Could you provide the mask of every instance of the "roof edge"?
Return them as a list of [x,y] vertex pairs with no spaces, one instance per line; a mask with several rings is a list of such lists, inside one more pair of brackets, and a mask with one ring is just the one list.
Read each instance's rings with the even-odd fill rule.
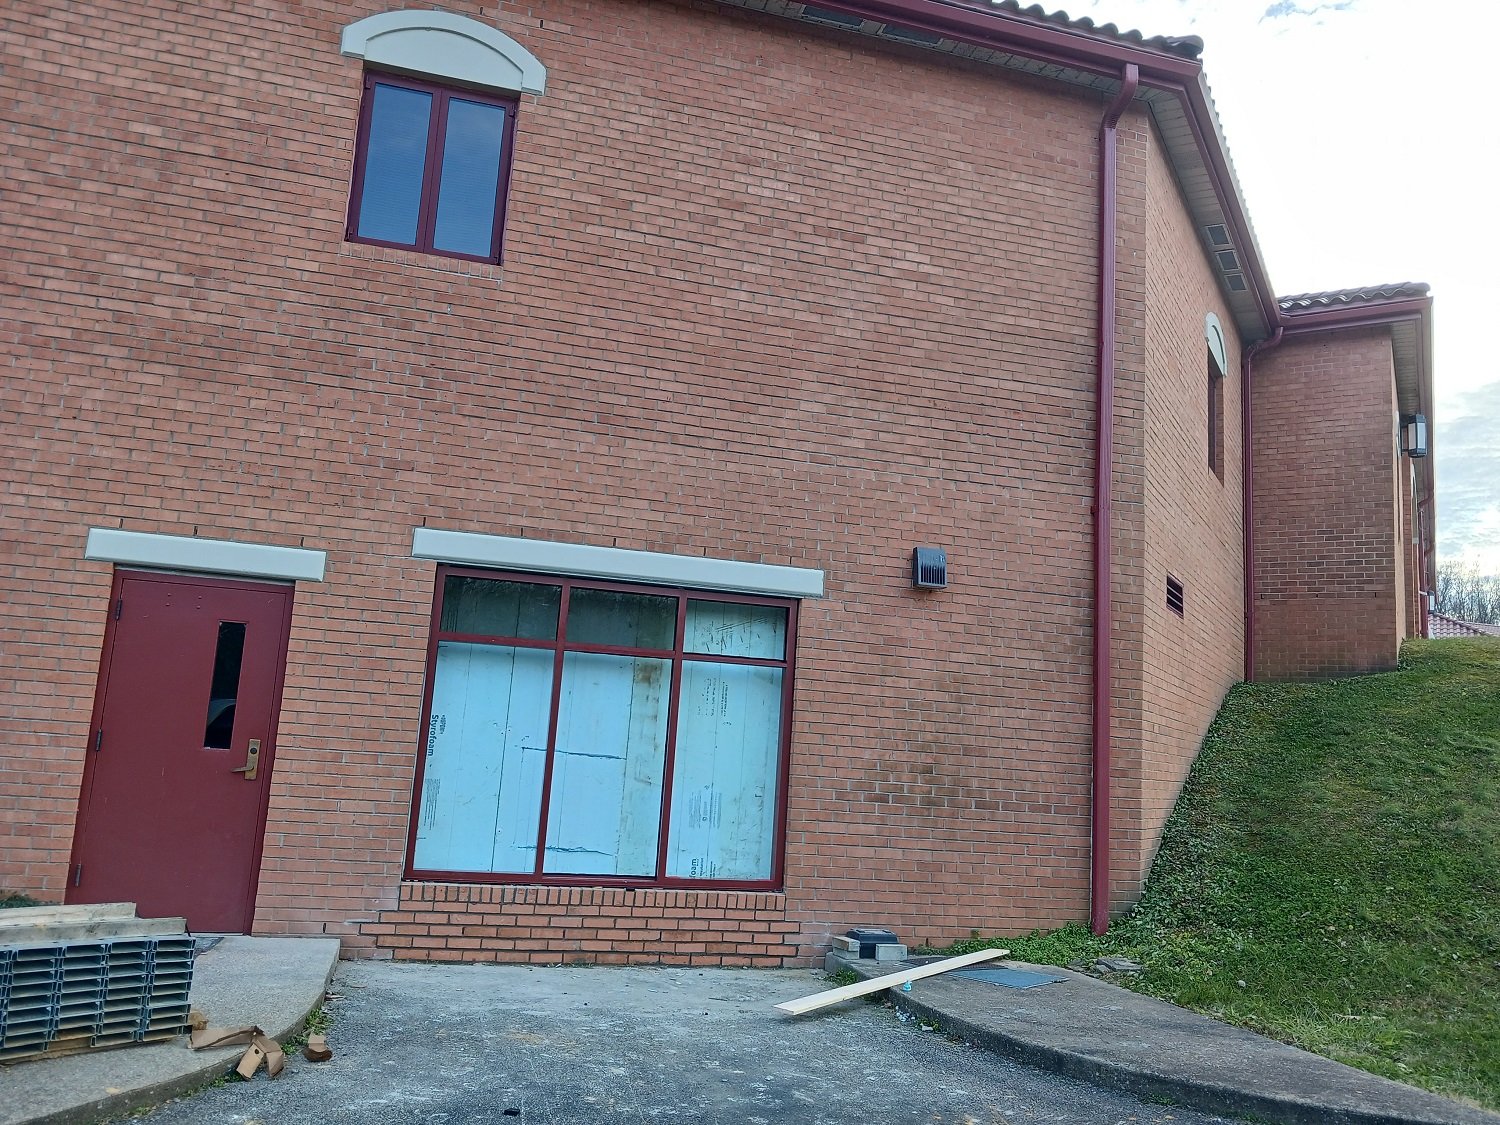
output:
[[[1202,42],[1195,37],[1145,37],[1137,33],[1121,33],[1112,24],[1096,25],[1090,20],[1070,20],[1063,12],[1050,15],[1038,4],[1023,10],[1018,0],[979,3],[974,0],[812,0],[809,6],[925,32],[944,38],[1119,82],[1127,65],[1139,67],[1141,88],[1159,91],[1178,100],[1235,245],[1244,258],[1262,334],[1269,337],[1281,322],[1274,295],[1208,89],[1198,55]],[[740,0],[721,0],[734,7],[760,7]]]

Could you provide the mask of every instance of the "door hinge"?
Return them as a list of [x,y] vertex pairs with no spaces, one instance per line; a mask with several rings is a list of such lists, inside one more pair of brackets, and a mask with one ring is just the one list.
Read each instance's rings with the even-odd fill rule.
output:
[[99,728],[96,732],[94,739],[94,744],[93,748],[96,753],[102,748],[102,728]]
[[75,888],[81,886],[81,882],[83,867],[82,863],[77,863],[74,868],[72,884]]
[[121,619],[123,608],[123,598],[118,598],[115,603],[114,610],[114,619],[117,623]]

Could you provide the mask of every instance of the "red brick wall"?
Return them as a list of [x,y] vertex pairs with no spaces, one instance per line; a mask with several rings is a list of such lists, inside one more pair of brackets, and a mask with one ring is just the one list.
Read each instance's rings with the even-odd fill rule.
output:
[[1256,678],[1261,679],[1304,679],[1392,668],[1396,664],[1404,608],[1398,577],[1400,565],[1394,367],[1388,331],[1375,328],[1292,338],[1256,359],[1253,398],[1255,438],[1255,592]]
[[[492,944],[576,928],[577,904],[527,890],[419,909],[400,889],[434,565],[407,557],[416,525],[824,568],[829,596],[802,607],[784,892],[731,908],[720,891],[673,897],[617,949],[708,944],[724,918],[810,958],[832,932],[861,921],[891,924],[910,942],[1053,925],[1084,916],[1087,898],[1091,580],[1096,95],[710,6],[549,0],[487,17],[548,64],[548,94],[521,102],[504,267],[477,266],[341,242],[360,70],[337,52],[339,28],[378,5],[208,3],[181,10],[115,0],[90,7],[13,3],[4,13],[5,166],[26,221],[5,226],[3,422],[17,503],[0,514],[0,579],[14,608],[0,628],[13,673],[0,686],[0,799],[19,812],[0,825],[0,882],[55,901],[63,889],[111,568],[81,560],[89,526],[308,546],[329,552],[328,580],[298,585],[255,928],[261,933],[340,933],[356,947],[448,956],[454,936]],[[907,588],[907,556],[917,543],[948,547],[952,588],[921,596]]]
[[777,967],[798,952],[794,940],[799,924],[787,919],[784,894],[606,888],[485,886],[431,883],[404,883],[398,907],[360,928],[382,953],[411,960],[626,964],[631,963]]
[[[1239,348],[1237,334],[1157,136],[1143,136],[1140,202],[1145,209],[1138,244],[1144,283],[1142,364],[1136,375],[1141,406],[1131,433],[1141,462],[1139,573],[1129,616],[1140,658],[1133,731],[1117,739],[1114,812],[1119,827],[1115,896],[1117,908],[1132,904],[1153,860],[1158,835],[1226,691],[1243,677],[1243,592]],[[1209,466],[1205,316],[1216,314],[1226,336],[1228,370],[1223,380],[1223,479]],[[1186,607],[1181,617],[1167,607],[1165,585],[1168,574],[1184,583]]]

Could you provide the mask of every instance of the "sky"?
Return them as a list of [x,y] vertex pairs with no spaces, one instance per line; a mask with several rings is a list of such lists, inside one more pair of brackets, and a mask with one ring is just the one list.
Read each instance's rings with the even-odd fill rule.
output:
[[1487,88],[1500,62],[1489,52],[1494,7],[1481,0],[1065,0],[1067,14],[1153,35],[1199,35],[1206,43],[1202,59],[1272,284],[1281,295],[1405,281],[1429,282],[1434,300],[1434,434],[1439,562],[1471,562],[1484,573],[1500,574],[1500,351],[1489,344],[1500,309],[1499,241],[1491,224],[1500,194],[1500,94]]

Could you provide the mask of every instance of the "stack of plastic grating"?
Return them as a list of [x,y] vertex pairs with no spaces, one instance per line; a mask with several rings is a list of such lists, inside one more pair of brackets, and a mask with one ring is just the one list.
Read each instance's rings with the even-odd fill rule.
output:
[[133,904],[0,910],[0,1063],[172,1038],[187,1031],[195,938],[185,933],[184,919],[137,919]]

